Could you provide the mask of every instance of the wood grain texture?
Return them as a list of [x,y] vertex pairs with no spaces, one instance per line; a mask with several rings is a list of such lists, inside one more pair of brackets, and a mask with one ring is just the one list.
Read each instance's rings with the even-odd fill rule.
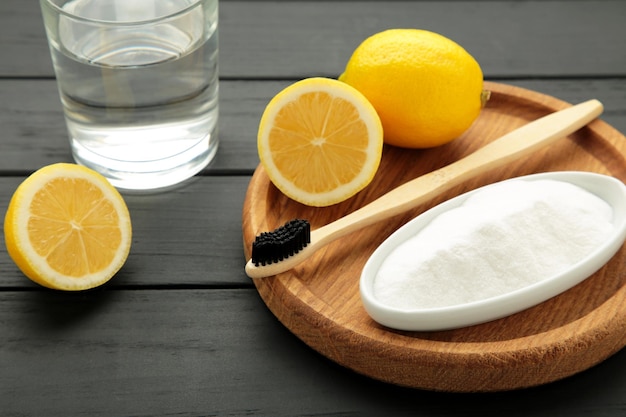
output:
[[[324,357],[291,334],[266,307],[243,270],[241,209],[250,176],[258,163],[255,146],[257,123],[265,105],[275,93],[295,80],[310,75],[338,76],[354,46],[364,37],[383,27],[422,26],[454,37],[480,58],[486,77],[543,92],[571,103],[598,97],[606,106],[602,119],[626,133],[626,64],[623,52],[625,3],[619,0],[545,1],[280,1],[220,1],[220,61],[221,69],[220,124],[221,148],[213,165],[186,187],[168,194],[128,197],[135,224],[133,251],[123,272],[101,290],[78,294],[54,293],[29,284],[17,271],[4,250],[0,251],[0,411],[1,416],[240,416],[261,415],[281,417],[331,416],[528,417],[622,417],[626,404],[626,354],[624,350],[586,371],[557,382],[530,389],[496,393],[464,395],[409,389],[361,376]],[[0,11],[0,215],[14,189],[27,173],[47,164],[69,159],[69,149],[37,0],[1,0]],[[352,338],[334,337],[322,321],[312,335],[331,347],[351,342]],[[514,331],[514,327],[502,327],[503,338]],[[295,320],[302,311],[288,312]]]
[[[594,76],[625,75],[626,69],[623,65],[623,41],[626,37],[626,28],[623,24],[626,6],[622,0],[606,1],[574,1],[521,2],[515,1],[417,1],[386,2],[383,8],[378,2],[328,1],[220,1],[220,72],[222,77],[247,78],[293,79],[313,75],[337,76],[343,69],[352,51],[366,37],[381,30],[394,27],[417,27],[441,33],[458,42],[476,57],[487,77]],[[2,0],[0,7],[0,76],[39,77],[52,77],[53,71],[37,0]]]
[[[241,226],[241,209],[249,176],[217,177],[195,177],[179,188],[168,192],[149,195],[125,195],[124,198],[130,211],[133,228],[133,240],[129,257],[123,267],[108,284],[106,288],[174,287],[251,287],[251,282],[244,272],[245,259],[242,253]],[[0,233],[0,288],[38,288],[24,277],[11,260],[5,249],[4,234]],[[3,217],[10,198],[23,177],[0,177],[0,212]]]
[[[71,161],[70,149],[55,80],[0,80],[0,94],[3,98],[0,102],[0,173],[29,173],[44,165],[62,161]],[[220,118],[219,123],[220,147],[216,158],[203,173],[209,175],[225,174],[250,175],[259,163],[256,146],[256,137],[259,121],[264,108],[273,96],[293,82],[288,80],[279,81],[226,81],[220,83]],[[545,93],[565,101],[575,103],[597,98],[604,104],[605,110],[601,118],[622,132],[626,132],[626,81],[619,79],[576,80],[511,80],[507,83]]]
[[[55,80],[4,80],[0,79],[0,123],[2,127],[0,147],[0,172],[31,172],[40,167],[51,163],[72,161],[65,122]],[[259,161],[256,151],[256,133],[261,115],[265,105],[287,82],[274,82],[270,83],[239,81],[238,82],[222,81],[220,87],[220,112],[219,127],[220,147],[217,155],[205,172],[221,173],[225,172],[250,174]]]
[[[390,234],[409,219],[445,200],[488,183],[537,172],[568,170],[582,170],[609,174],[626,181],[626,137],[605,123],[597,119],[586,127],[545,149],[467,181],[409,213],[356,232],[321,249],[307,261],[290,271],[270,278],[254,280],[260,295],[278,319],[309,345],[331,359],[358,372],[389,382],[413,387],[455,392],[496,391],[533,386],[560,379],[591,367],[621,349],[626,343],[626,309],[623,305],[626,289],[622,268],[626,255],[626,249],[622,249],[604,268],[578,286],[536,307],[491,323],[443,332],[400,332],[387,329],[372,321],[361,306],[358,284],[361,269],[374,249]],[[268,180],[262,168],[258,169],[250,184],[244,205],[243,226],[244,240],[250,244],[259,232],[270,230],[292,218],[306,218],[314,229],[348,213],[408,180],[457,160],[526,122],[563,108],[566,104],[550,96],[510,86],[490,83],[486,87],[492,91],[492,98],[470,130],[450,144],[419,153],[390,147],[385,149],[381,166],[372,184],[363,192],[343,203],[323,209],[307,207],[281,196]]]
[[3,417],[43,416],[49,417],[140,416],[244,416],[303,417],[311,416],[410,417],[421,416],[552,417],[556,415],[606,417],[620,416],[623,409],[618,399],[626,397],[625,352],[616,355],[597,367],[570,379],[536,389],[468,396],[405,389],[360,376],[323,358],[291,334],[266,309],[255,290],[179,290],[109,291],[103,289],[79,294],[39,291],[0,291],[0,369],[0,405]]

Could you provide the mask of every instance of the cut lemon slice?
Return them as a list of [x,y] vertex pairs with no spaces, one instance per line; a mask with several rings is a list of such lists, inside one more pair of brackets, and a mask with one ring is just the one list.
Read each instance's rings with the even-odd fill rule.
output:
[[292,84],[276,95],[268,104],[260,121],[258,135],[258,151],[261,162],[273,184],[291,199],[310,206],[328,206],[348,199],[369,184],[377,171],[382,156],[383,136],[382,125],[374,108],[362,94],[352,87],[340,81],[324,78],[309,78]]
[[60,163],[41,168],[20,184],[10,201],[4,222],[5,243],[9,254],[18,267],[27,277],[43,286],[55,289],[72,291],[90,289],[107,282],[123,265],[129,253],[131,242],[131,222],[128,210],[122,196],[103,176],[85,167],[73,164]]

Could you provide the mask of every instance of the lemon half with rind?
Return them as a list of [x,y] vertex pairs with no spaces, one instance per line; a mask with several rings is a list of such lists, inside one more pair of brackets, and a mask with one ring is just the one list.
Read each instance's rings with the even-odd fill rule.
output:
[[382,125],[375,109],[361,93],[349,85],[333,79],[317,77],[304,79],[289,86],[280,92],[268,103],[260,121],[257,142],[260,160],[271,182],[288,197],[305,205],[321,207],[338,203],[348,199],[368,185],[373,179],[381,160],[383,143]]
[[132,232],[130,215],[122,196],[103,176],[88,168],[74,164],[58,163],[41,168],[21,183],[12,196],[4,221],[4,236],[8,253],[20,270],[33,281],[48,288],[70,291],[86,290],[102,285],[115,275],[125,262],[130,251]]

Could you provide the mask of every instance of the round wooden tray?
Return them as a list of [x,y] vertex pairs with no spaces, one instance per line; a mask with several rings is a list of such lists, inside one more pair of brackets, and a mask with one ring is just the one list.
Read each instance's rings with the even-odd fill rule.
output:
[[[584,128],[546,149],[462,184],[419,208],[349,235],[320,250],[311,258],[292,270],[276,276],[254,281],[260,295],[273,314],[290,330],[312,348],[339,364],[372,378],[403,386],[442,391],[465,392],[509,390],[543,384],[569,376],[595,365],[619,350],[626,344],[626,277],[622,270],[626,257],[624,247],[598,272],[574,288],[535,307],[496,321],[455,330],[436,332],[405,332],[388,329],[374,322],[363,309],[359,294],[359,277],[365,262],[378,245],[400,226],[426,209],[472,189],[508,178],[545,171],[578,170],[609,174],[626,181],[626,137],[601,120],[596,120]],[[473,126],[461,137],[449,144],[428,150],[413,150],[385,147],[380,168],[374,180],[366,189],[347,201],[327,208],[306,207],[285,197],[270,182],[262,167],[257,169],[249,185],[243,209],[243,231],[245,254],[249,259],[251,243],[259,232],[272,230],[292,218],[307,218],[314,229],[332,221],[362,206],[402,183],[452,162],[521,125],[570,105],[555,98],[521,88],[495,83],[486,83],[486,88],[492,91],[491,99]]]

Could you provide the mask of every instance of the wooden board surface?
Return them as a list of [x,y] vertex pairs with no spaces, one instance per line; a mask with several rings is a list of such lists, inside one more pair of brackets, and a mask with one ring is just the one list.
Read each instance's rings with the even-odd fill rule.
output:
[[[626,253],[624,248],[603,268],[578,286],[531,309],[490,323],[445,332],[403,332],[390,330],[374,322],[363,309],[358,290],[359,276],[364,263],[379,244],[400,226],[423,211],[459,194],[496,181],[537,172],[568,170],[581,170],[609,174],[626,181],[625,139],[621,133],[600,119],[544,150],[462,184],[430,202],[412,211],[353,234],[328,245],[295,269],[271,278],[255,280],[258,292],[271,311],[283,324],[308,345],[339,364],[376,379],[403,386],[452,392],[508,390],[538,385],[564,378],[597,364],[626,345],[626,277],[621,273]],[[406,181],[450,163],[523,124],[570,105],[551,96],[503,84],[485,83],[492,92],[492,98],[474,125],[461,137],[449,144],[435,149],[410,151],[391,147],[385,147],[380,168],[372,184],[348,201],[326,208],[307,207],[286,198],[269,181],[262,167],[257,168],[248,188],[243,211],[243,231],[245,254],[249,258],[251,242],[258,233],[273,229],[291,218],[307,218],[314,229],[356,209]]]
[[[233,1],[223,0],[219,2],[220,77],[243,79],[291,79],[322,75],[336,77],[342,72],[351,53],[363,39],[377,32],[394,27],[413,27],[435,31],[458,42],[476,58],[487,77],[617,76],[624,73],[623,52],[625,3],[621,0],[481,1],[315,1]],[[0,76],[53,77],[53,71],[38,0],[1,0],[0,8]]]

